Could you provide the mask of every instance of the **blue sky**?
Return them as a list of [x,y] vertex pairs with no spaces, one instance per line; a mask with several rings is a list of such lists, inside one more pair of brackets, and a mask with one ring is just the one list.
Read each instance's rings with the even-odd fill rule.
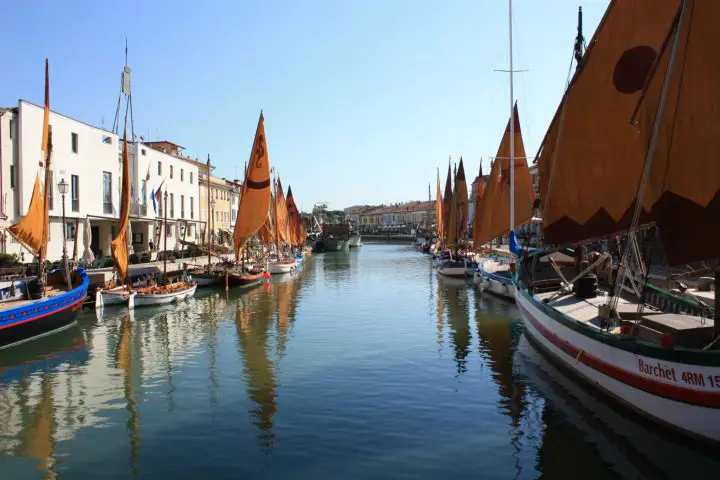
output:
[[[509,114],[508,74],[493,71],[508,68],[508,21],[506,0],[377,0],[347,1],[333,0],[201,2],[180,1],[124,2],[7,2],[3,7],[5,75],[0,76],[0,106],[12,106],[19,98],[42,103],[43,59],[50,58],[53,109],[87,122],[110,129],[116,106],[126,36],[129,43],[129,63],[133,71],[133,93],[136,133],[182,144],[190,156],[204,158],[210,153],[221,177],[239,177],[250,150],[259,112],[264,110],[270,160],[305,210],[318,201],[328,201],[332,208],[427,198],[429,181],[434,195],[436,167],[445,172],[449,154],[457,162],[462,154],[469,178],[475,175],[482,156],[485,169],[496,151]],[[514,68],[529,70],[516,75],[515,90],[527,153],[533,156],[561,97],[572,52],[578,3],[583,5],[586,39],[591,37],[609,0],[514,0]]]

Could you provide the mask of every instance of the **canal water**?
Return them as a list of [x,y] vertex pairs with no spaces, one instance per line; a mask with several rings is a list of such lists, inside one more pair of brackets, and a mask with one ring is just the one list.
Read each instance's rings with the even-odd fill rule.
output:
[[516,306],[482,294],[469,282],[438,279],[428,257],[405,245],[367,244],[357,251],[312,255],[300,271],[246,292],[206,291],[184,304],[135,311],[133,318],[123,309],[85,310],[76,328],[0,353],[0,478],[182,478],[700,478],[718,475],[720,458],[658,429],[595,394],[557,369],[526,340]]

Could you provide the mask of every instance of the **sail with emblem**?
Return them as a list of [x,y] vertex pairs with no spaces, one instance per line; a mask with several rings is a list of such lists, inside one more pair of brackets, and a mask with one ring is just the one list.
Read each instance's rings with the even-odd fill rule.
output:
[[14,238],[38,257],[39,264],[42,265],[46,257],[49,223],[49,212],[45,181],[48,180],[47,169],[51,158],[52,145],[49,121],[50,108],[49,103],[49,67],[48,62],[46,58],[45,67],[45,97],[43,119],[43,126],[39,156],[39,167],[37,171],[28,209],[25,215],[15,224],[9,227],[8,230]]
[[[678,7],[678,0],[614,0],[609,5],[563,98],[537,155],[542,211],[544,241],[549,244],[576,242],[608,235],[627,229],[630,223],[644,162],[645,144],[629,122],[651,68]],[[649,210],[643,209],[640,222],[650,221]]]
[[123,162],[120,207],[120,213],[117,234],[111,245],[112,256],[115,262],[115,267],[118,273],[118,279],[123,280],[127,277],[128,269],[128,237],[130,206],[130,182],[128,152],[128,147],[125,130],[123,137],[123,149],[122,156]]
[[[634,115],[640,134],[640,139],[652,162],[647,184],[644,206],[652,212],[652,219],[657,223],[664,250],[670,265],[685,264],[717,257],[720,240],[720,138],[720,44],[711,39],[717,39],[716,31],[720,15],[720,3],[715,0],[686,0],[682,4],[659,56]],[[665,101],[660,106],[664,81],[666,81]],[[655,142],[652,141],[654,127],[657,131]]]
[[[477,204],[476,216],[483,220],[476,222],[476,227],[473,233],[473,242],[475,246],[479,246],[508,232],[510,220],[510,119],[507,125],[495,159],[492,165],[490,176],[484,194]],[[515,175],[514,179],[515,199],[515,220],[517,226],[527,222],[531,219],[534,199],[534,194],[531,177],[528,169],[518,113],[517,104],[514,105],[514,161]]]
[[264,118],[262,112],[259,118],[252,150],[243,187],[234,230],[234,243],[236,260],[239,259],[247,242],[263,225],[267,218],[271,200],[270,170],[264,126]]

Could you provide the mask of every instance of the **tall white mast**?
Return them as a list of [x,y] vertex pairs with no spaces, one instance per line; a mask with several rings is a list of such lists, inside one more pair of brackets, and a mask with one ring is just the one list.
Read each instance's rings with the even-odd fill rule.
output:
[[514,184],[515,176],[514,159],[515,161],[514,150],[514,126],[515,122],[514,111],[514,93],[513,89],[514,85],[513,73],[513,46],[512,23],[512,0],[509,0],[509,65],[510,87],[510,177],[510,231],[513,231],[515,227],[515,186]]

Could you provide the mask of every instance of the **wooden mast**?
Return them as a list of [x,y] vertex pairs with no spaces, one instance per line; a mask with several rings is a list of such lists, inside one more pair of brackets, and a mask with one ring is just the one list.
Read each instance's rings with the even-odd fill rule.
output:
[[[46,285],[45,276],[45,267],[47,243],[48,235],[50,226],[48,217],[46,214],[43,228],[44,232],[43,237],[43,242],[45,243],[45,247],[40,249],[38,257],[38,280],[43,287],[42,290],[42,295],[44,298]],[[45,188],[44,187],[43,211],[47,213],[48,211],[48,192],[51,179],[50,178],[51,171],[50,168],[52,152],[52,127],[48,124],[48,136],[47,151],[45,163],[45,176],[44,180]]]
[[163,211],[164,217],[163,221],[164,239],[164,244],[163,267],[163,277],[164,283],[167,279],[167,219],[167,204],[168,194],[166,189],[164,196],[164,213]]
[[208,251],[208,274],[211,268],[210,237],[210,218],[211,212],[210,203],[211,199],[210,186],[210,173],[211,169],[210,162],[210,154],[208,154],[207,165],[207,203],[206,226],[206,239]]

